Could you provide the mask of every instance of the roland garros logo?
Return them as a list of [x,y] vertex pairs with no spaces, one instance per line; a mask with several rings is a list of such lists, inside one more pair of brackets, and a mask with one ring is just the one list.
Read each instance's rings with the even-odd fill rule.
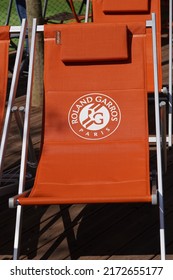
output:
[[69,111],[68,118],[69,124],[73,132],[82,138],[89,140],[98,140],[107,137],[113,133],[118,127],[120,123],[121,119],[121,113],[119,108],[116,102],[111,98],[109,96],[97,93],[91,93],[93,94],[88,94],[81,97],[73,103]]

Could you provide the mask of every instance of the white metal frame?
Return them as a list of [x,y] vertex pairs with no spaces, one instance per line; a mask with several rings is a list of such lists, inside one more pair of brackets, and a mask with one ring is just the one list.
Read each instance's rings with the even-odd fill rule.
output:
[[168,143],[170,148],[172,145],[172,111],[172,77],[172,65],[173,67],[172,60],[172,27],[173,15],[172,10],[173,6],[172,4],[172,0],[169,0],[169,90],[168,88],[169,94],[169,99],[168,97],[169,104],[168,121],[168,134],[169,138]]
[[158,75],[158,65],[157,52],[156,25],[156,16],[153,12],[152,15],[152,19],[151,23],[152,29],[152,33],[153,53],[154,75],[154,87],[155,107],[155,113],[156,133],[156,141],[157,161],[157,173],[158,181],[157,179],[158,187],[159,208],[160,224],[160,239],[161,259],[165,261],[165,237],[164,216],[164,212],[163,191],[163,184],[162,167],[162,163],[161,142],[161,135],[160,130],[161,132],[160,120],[159,99]]
[[[13,33],[20,32],[21,28],[20,26],[11,26],[10,28],[10,32]],[[44,30],[44,26],[42,25],[37,25],[37,32],[43,32]]]
[[[18,194],[19,194],[23,193],[24,189],[26,174],[27,153],[28,153],[29,131],[30,118],[31,102],[32,96],[33,74],[34,61],[35,51],[36,38],[37,24],[37,20],[33,19],[32,33],[31,42],[31,46],[29,62],[29,67],[28,80],[27,89],[26,100],[25,115],[24,119],[23,138],[22,146],[21,159],[21,167],[20,172],[19,185]],[[22,208],[19,204],[17,207],[16,218],[15,236],[14,243],[14,247],[13,258],[14,260],[18,259],[19,255],[19,249],[21,232],[22,222]]]
[[85,19],[85,23],[87,23],[89,19],[89,15],[90,5],[90,0],[87,0],[86,2],[86,6]]

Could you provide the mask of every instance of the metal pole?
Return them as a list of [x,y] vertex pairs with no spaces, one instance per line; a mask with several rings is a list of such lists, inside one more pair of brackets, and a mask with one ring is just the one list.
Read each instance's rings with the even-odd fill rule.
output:
[[168,131],[169,141],[168,143],[170,148],[172,145],[172,15],[172,0],[169,0],[169,104],[168,121]]
[[90,2],[90,0],[87,0],[86,5],[85,19],[85,23],[87,23],[89,18]]
[[[12,33],[21,32],[21,27],[19,26],[11,26],[10,29],[10,33]],[[37,32],[43,32],[44,30],[44,25],[38,25],[37,28]]]
[[157,158],[157,169],[158,183],[159,203],[160,226],[160,239],[161,259],[164,260],[165,258],[165,239],[164,220],[164,213],[163,192],[163,187],[162,168],[161,147],[160,141],[161,137],[160,132],[160,122],[159,101],[159,97],[158,76],[158,68],[157,61],[158,63],[157,57],[156,28],[156,17],[155,13],[152,13],[152,33],[153,53],[154,74],[154,86],[155,106],[155,114],[156,134],[156,138]]

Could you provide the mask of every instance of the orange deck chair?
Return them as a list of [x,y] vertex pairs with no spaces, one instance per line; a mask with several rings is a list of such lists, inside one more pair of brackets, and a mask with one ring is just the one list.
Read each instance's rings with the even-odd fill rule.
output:
[[[21,26],[0,26],[0,137],[1,135],[0,144],[0,196],[9,193],[14,187],[13,182],[16,182],[16,178],[13,177],[13,173],[11,169],[9,176],[9,170],[7,170],[6,175],[3,171],[4,165],[4,160],[7,143],[8,132],[9,130],[12,112],[12,108],[14,104],[14,101],[16,94],[18,82],[23,49],[26,29],[26,20],[23,20]],[[7,98],[7,91],[8,71],[9,51],[10,35],[14,32],[20,33],[18,46],[17,50],[13,74],[10,88],[9,97]],[[5,110],[6,104],[7,99],[7,108]]]
[[[14,259],[19,258],[19,250],[22,206],[31,205],[40,205],[82,203],[154,202],[157,196],[151,183],[150,176],[148,134],[146,72],[146,29],[145,24],[141,23],[129,27],[125,24],[105,23],[87,23],[85,24],[55,25],[44,26],[45,54],[44,70],[45,98],[44,141],[40,160],[34,185],[31,191],[23,192],[25,183],[24,179],[25,165],[27,154],[27,137],[23,141],[19,195],[14,197],[9,200],[10,207],[17,207],[16,230],[14,245]],[[28,86],[25,121],[26,127],[25,136],[29,128],[29,121],[31,86]],[[158,172],[159,176],[158,182],[162,183],[161,167]],[[32,82],[31,65],[28,83]],[[164,236],[163,227],[161,231]]]
[[[162,75],[162,67],[161,44],[161,5],[160,0],[126,0],[122,1],[116,0],[92,0],[93,16],[93,22],[110,22],[125,23],[132,24],[136,22],[145,22],[151,18],[151,14],[154,13],[156,14],[156,24],[157,46],[157,57],[159,81],[159,93],[163,92],[167,94],[166,95],[168,102],[169,111],[168,116],[168,135],[166,139],[169,146],[172,146],[172,94],[168,94],[168,91],[166,87],[163,88]],[[147,89],[148,93],[153,93],[154,91],[153,61],[152,48],[152,30],[148,26],[146,34],[147,38],[146,42],[147,58]],[[150,137],[150,142],[155,142],[155,137]]]

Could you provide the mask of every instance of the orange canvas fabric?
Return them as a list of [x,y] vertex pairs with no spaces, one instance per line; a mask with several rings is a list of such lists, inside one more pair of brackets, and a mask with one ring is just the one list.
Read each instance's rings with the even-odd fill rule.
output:
[[[111,22],[128,24],[140,22],[146,22],[146,20],[151,20],[151,13],[156,13],[156,25],[157,37],[158,59],[158,66],[159,88],[160,91],[162,87],[162,72],[161,41],[161,13],[160,6],[161,8],[160,0],[142,1],[137,0],[132,1],[104,0],[92,0],[93,14],[93,21],[101,23],[109,23]],[[147,58],[147,92],[154,92],[153,64],[152,45],[152,39],[151,28],[147,28],[146,36],[147,36],[146,42]],[[134,6],[139,7],[141,4],[141,11],[137,11],[133,11],[129,9],[129,1],[134,10]],[[146,6],[148,1],[148,9],[144,12],[142,6]],[[119,11],[120,4],[124,6],[124,10]],[[109,6],[110,11],[108,14],[108,7]]]
[[[127,40],[129,55],[128,60],[85,62],[75,61],[68,63],[64,63],[61,57],[63,48],[68,48],[62,44],[57,44],[56,33],[60,31],[63,39],[63,32],[73,34],[74,26],[70,25],[46,25],[44,34],[45,40],[45,62],[44,66],[45,100],[45,112],[44,143],[33,189],[28,198],[20,197],[18,202],[22,205],[41,204],[122,202],[151,202],[149,167],[148,126],[147,99],[145,73],[146,68],[145,25],[139,24],[127,32],[128,36]],[[79,28],[78,37],[70,36],[71,44],[68,40],[68,47],[76,45],[76,52],[78,52],[78,41],[85,43],[85,30],[92,28],[93,24],[87,24],[85,28],[80,24],[74,27]],[[119,35],[115,32],[118,28],[117,24],[112,23],[109,35],[118,39]],[[95,36],[94,44],[100,54],[102,46]],[[100,24],[95,24],[92,30],[100,29]],[[103,35],[107,29],[106,24],[102,26]],[[88,57],[87,48],[85,57]]]
[[103,12],[111,13],[114,12],[148,12],[149,0],[122,0],[124,1],[116,0],[104,0],[103,3]]
[[9,41],[9,27],[7,26],[0,26],[0,132],[1,134],[3,119],[5,106],[6,96],[7,85],[8,75],[8,59]]

